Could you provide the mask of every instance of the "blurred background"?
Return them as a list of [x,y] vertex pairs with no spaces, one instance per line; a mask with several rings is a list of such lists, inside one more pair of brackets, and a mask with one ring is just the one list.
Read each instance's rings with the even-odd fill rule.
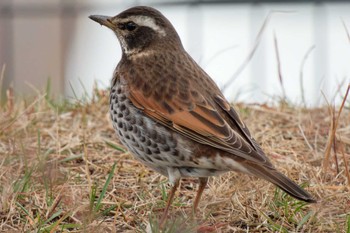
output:
[[181,38],[185,48],[192,56],[209,74],[224,91],[229,100],[253,103],[273,102],[284,96],[293,103],[314,106],[325,104],[325,97],[331,102],[340,103],[350,81],[350,38],[347,34],[350,30],[350,1],[247,1],[172,0],[151,0],[145,1],[119,0],[0,0],[0,65],[5,71],[2,82],[2,95],[7,87],[13,86],[16,94],[27,96],[44,89],[50,78],[51,88],[55,95],[70,98],[80,97],[86,93],[91,93],[95,81],[100,88],[108,88],[112,73],[121,56],[121,50],[116,38],[111,31],[87,18],[91,14],[114,15],[132,6],[139,5],[147,5],[157,8],[173,23]]

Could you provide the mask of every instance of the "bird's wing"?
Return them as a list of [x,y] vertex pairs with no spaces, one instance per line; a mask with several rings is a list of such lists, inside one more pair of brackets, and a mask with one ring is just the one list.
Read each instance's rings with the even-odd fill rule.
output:
[[215,85],[212,90],[219,93],[215,95],[204,93],[203,85],[189,82],[184,85],[180,86],[174,83],[168,85],[174,85],[170,88],[174,89],[171,96],[167,95],[169,88],[164,87],[163,90],[152,91],[144,86],[150,85],[146,83],[130,86],[129,96],[133,104],[151,118],[177,132],[200,143],[209,145],[225,151],[253,162],[263,164],[268,167],[273,167],[269,160],[256,142],[251,136],[248,130],[236,112],[225,99],[219,90],[209,77],[201,81],[208,81],[209,84],[204,86]]

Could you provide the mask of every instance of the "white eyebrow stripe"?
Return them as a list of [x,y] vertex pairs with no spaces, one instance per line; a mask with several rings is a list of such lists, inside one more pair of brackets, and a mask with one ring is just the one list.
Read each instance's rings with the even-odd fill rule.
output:
[[158,26],[153,18],[146,16],[132,16],[127,19],[134,21],[133,22],[141,26],[145,26],[150,28],[159,33],[160,35],[165,36],[166,36],[166,31],[159,26]]

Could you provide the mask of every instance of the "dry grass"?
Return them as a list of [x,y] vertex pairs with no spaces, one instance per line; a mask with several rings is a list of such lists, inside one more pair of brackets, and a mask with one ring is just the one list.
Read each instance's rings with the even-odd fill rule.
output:
[[[164,207],[168,188],[165,178],[149,170],[135,160],[117,144],[117,139],[109,121],[107,91],[95,91],[94,97],[85,103],[65,104],[56,105],[45,95],[37,96],[34,100],[14,99],[12,93],[8,91],[8,101],[0,108],[0,232],[143,232],[150,229],[157,233],[157,221]],[[285,105],[275,108],[262,105],[238,105],[242,116],[253,133],[273,162],[281,171],[297,182],[304,185],[320,202],[312,205],[295,200],[284,194],[269,183],[242,174],[230,173],[211,179],[199,207],[199,212],[195,218],[191,218],[191,206],[198,182],[189,179],[182,182],[171,210],[172,215],[167,222],[168,232],[350,232],[350,224],[349,165],[343,162],[350,160],[350,125],[349,102],[347,102],[339,118],[336,132],[332,126],[334,120],[328,108],[304,109]],[[335,134],[326,171],[323,165],[326,148],[333,132]]]

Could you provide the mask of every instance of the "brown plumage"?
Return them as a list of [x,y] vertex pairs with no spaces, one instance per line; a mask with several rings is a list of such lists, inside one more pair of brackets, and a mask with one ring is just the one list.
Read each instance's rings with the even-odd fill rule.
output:
[[228,102],[212,79],[198,65],[183,48],[179,37],[170,22],[158,11],[149,7],[135,7],[127,10],[114,17],[98,16],[89,16],[95,21],[113,30],[119,39],[123,53],[122,58],[115,71],[112,81],[110,108],[111,118],[115,129],[123,144],[143,163],[160,173],[168,177],[173,186],[169,196],[168,204],[163,216],[164,220],[181,177],[199,177],[200,185],[194,204],[195,211],[208,178],[207,177],[234,170],[265,179],[273,183],[295,198],[309,202],[315,202],[312,196],[275,169],[234,109]]

